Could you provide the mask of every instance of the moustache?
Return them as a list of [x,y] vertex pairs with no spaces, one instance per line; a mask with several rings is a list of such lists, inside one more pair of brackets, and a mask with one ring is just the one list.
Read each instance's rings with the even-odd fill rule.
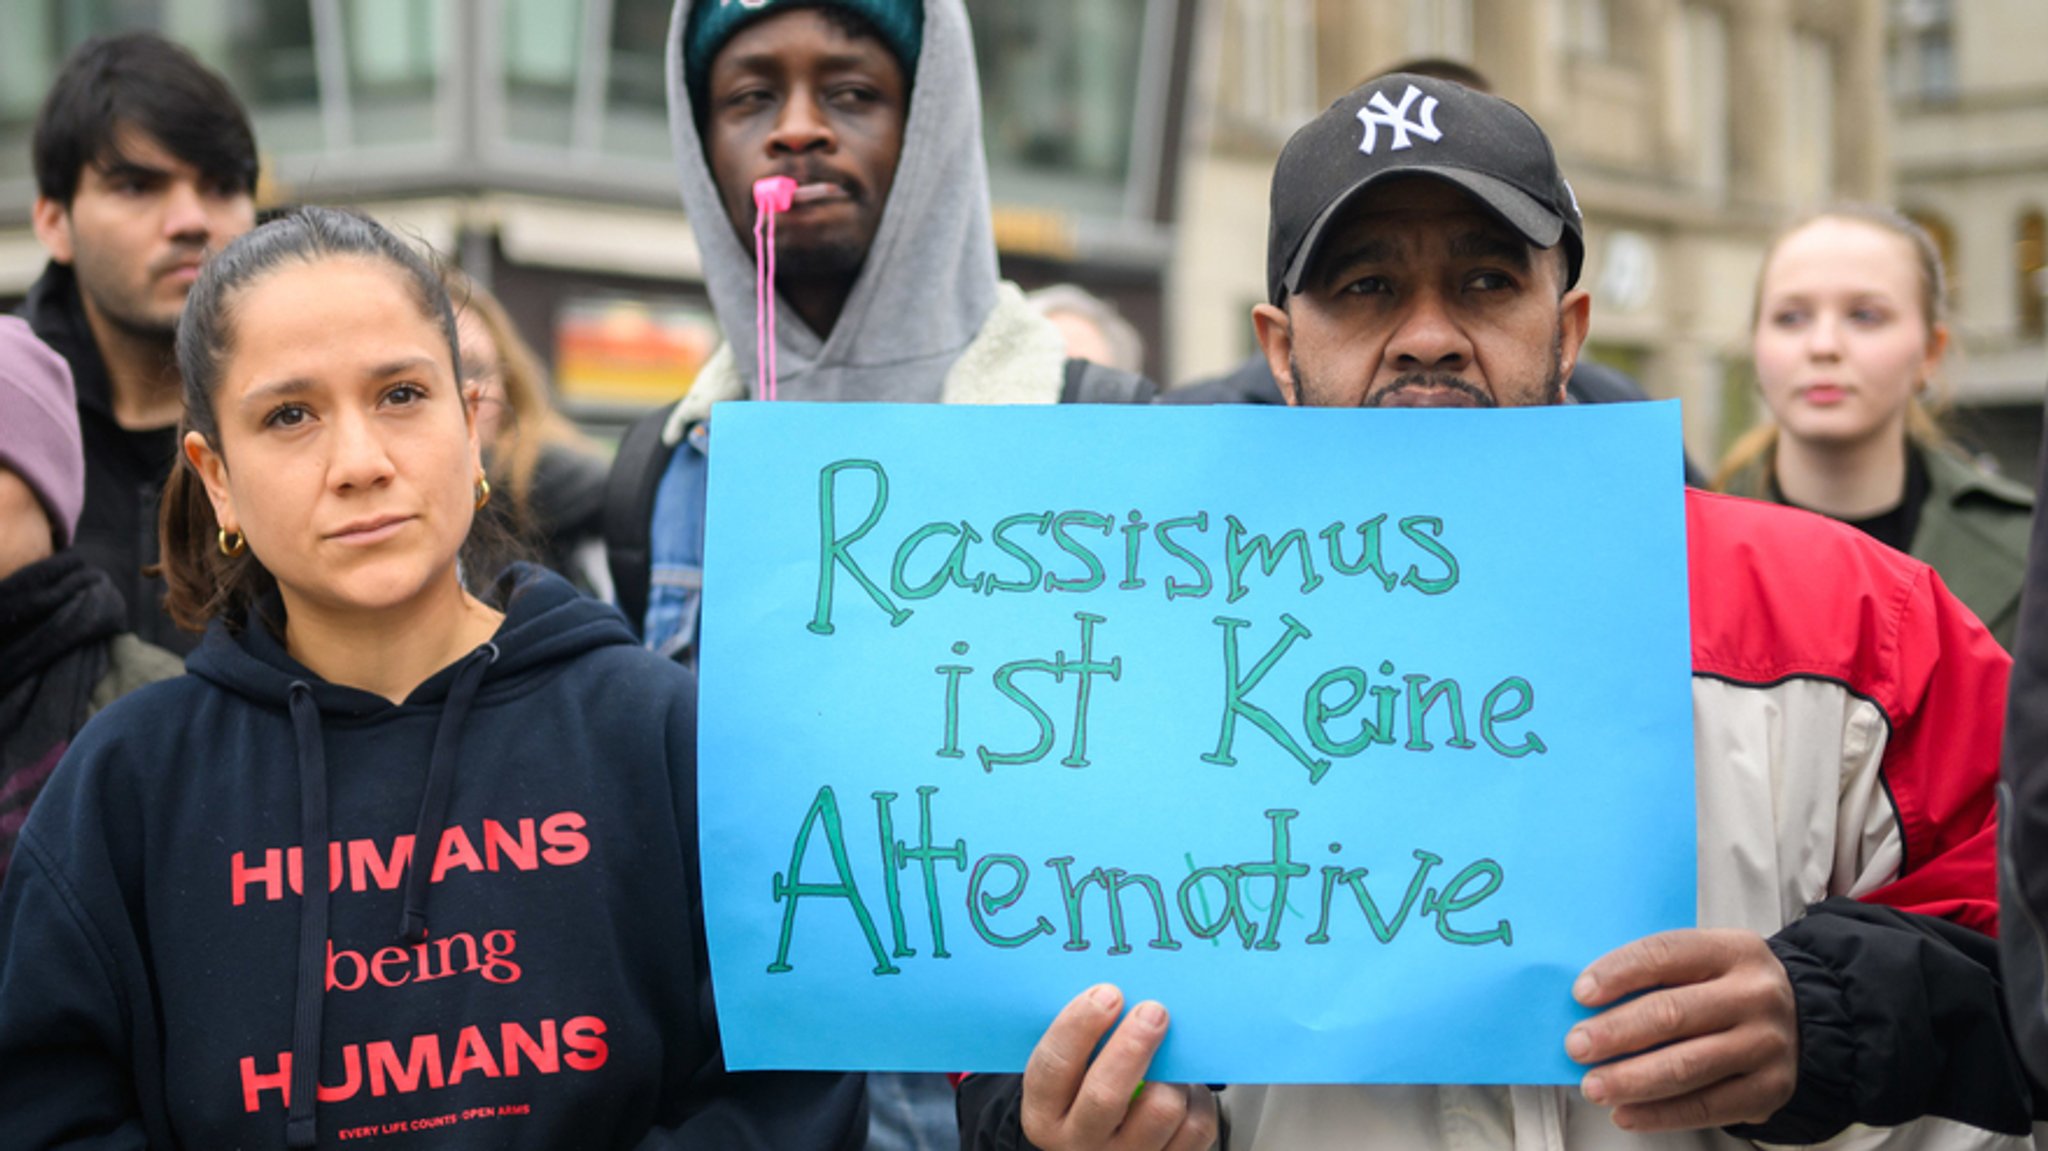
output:
[[810,184],[828,184],[838,187],[851,199],[860,200],[865,197],[865,190],[859,181],[843,173],[829,169],[815,162],[798,162],[777,167],[769,174],[790,177],[800,186]]
[[152,277],[161,276],[187,266],[203,264],[213,253],[211,246],[181,246],[151,262],[147,268]]
[[1368,398],[1366,407],[1383,406],[1394,396],[1405,390],[1426,389],[1437,389],[1457,392],[1472,400],[1475,406],[1492,408],[1498,405],[1492,396],[1454,374],[1441,372],[1412,372],[1400,376],[1390,385]]

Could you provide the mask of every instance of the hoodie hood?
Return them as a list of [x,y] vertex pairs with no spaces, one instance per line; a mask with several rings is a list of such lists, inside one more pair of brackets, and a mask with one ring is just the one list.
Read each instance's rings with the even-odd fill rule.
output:
[[[535,565],[512,564],[483,598],[506,614],[491,642],[497,654],[479,688],[478,700],[487,702],[525,677],[599,647],[635,642],[616,611],[576,592],[572,586]],[[187,662],[188,671],[259,705],[283,711],[295,684],[303,685],[324,717],[361,721],[398,708],[437,707],[445,703],[464,663],[460,660],[421,683],[402,704],[395,705],[377,694],[324,681],[294,658],[258,615],[278,612],[275,598],[253,611],[238,634],[215,623]]]
[[[789,307],[778,304],[776,340],[780,398],[794,400],[937,401],[949,369],[979,331],[997,301],[998,275],[982,139],[979,83],[963,0],[925,0],[923,39],[912,84],[903,148],[875,240],[831,335],[821,339]],[[757,373],[753,261],[727,216],[710,171],[683,69],[682,37],[693,4],[720,0],[677,0],[666,47],[669,116],[683,204],[700,244],[708,293],[740,378],[751,382]],[[753,220],[736,222],[751,231]]]

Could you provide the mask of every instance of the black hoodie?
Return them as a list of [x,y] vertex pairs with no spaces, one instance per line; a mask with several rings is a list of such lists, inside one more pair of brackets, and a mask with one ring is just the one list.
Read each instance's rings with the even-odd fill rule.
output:
[[147,642],[183,655],[194,649],[196,637],[176,626],[163,607],[166,590],[163,580],[145,575],[144,568],[158,561],[157,519],[162,492],[177,458],[178,435],[175,426],[138,430],[123,428],[115,418],[111,381],[86,316],[71,267],[51,261],[31,289],[20,312],[36,335],[65,358],[73,376],[86,459],[85,500],[72,548],[107,574],[126,605],[128,628]]
[[547,572],[519,566],[496,589],[507,616],[495,639],[421,684],[403,704],[318,679],[253,618],[238,636],[215,625],[180,678],[140,690],[101,714],[75,741],[24,828],[0,905],[0,1141],[12,1146],[277,1147],[367,1141],[382,1146],[828,1148],[857,1145],[863,1125],[858,1076],[725,1073],[717,1044],[699,914],[694,784],[695,688],[687,672],[638,648],[620,617]]

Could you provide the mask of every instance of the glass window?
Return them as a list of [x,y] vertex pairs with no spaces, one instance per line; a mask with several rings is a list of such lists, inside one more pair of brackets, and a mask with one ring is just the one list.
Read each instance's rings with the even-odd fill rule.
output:
[[346,15],[343,38],[347,51],[347,81],[353,142],[389,144],[429,141],[437,137],[439,84],[445,70],[446,26],[450,14],[445,3],[422,3],[415,0],[351,0],[342,10]]
[[1893,31],[1892,56],[1892,94],[1903,99],[1940,100],[1954,97],[1956,86],[1952,0],[1893,0],[1890,24]]
[[1676,22],[1672,33],[1680,38],[1674,54],[1682,72],[1673,88],[1686,110],[1686,122],[1691,143],[1689,173],[1693,185],[1718,200],[1727,194],[1731,161],[1729,62],[1726,19],[1720,10],[1705,4],[1687,4],[1682,20]]
[[670,153],[666,116],[665,43],[671,0],[503,0],[502,45],[505,86],[505,134],[512,142],[574,152],[665,159]]
[[1792,203],[1805,208],[1817,207],[1832,198],[1835,178],[1835,56],[1832,44],[1820,36],[1802,32],[1795,35],[1788,124],[1793,162],[1787,169]]
[[164,31],[220,70],[248,110],[262,154],[319,152],[342,143],[329,140],[321,111],[321,93],[311,4],[280,3],[275,0],[244,0],[240,4],[216,6],[215,11],[226,19],[214,27],[197,27],[192,4],[180,4]]
[[1222,45],[1224,60],[1220,98],[1221,112],[1231,120],[1257,134],[1283,140],[1317,113],[1314,21],[1310,0],[1233,0]]
[[667,95],[664,54],[672,0],[614,0],[606,95],[603,145],[605,152],[666,158],[673,152],[667,124]]
[[31,179],[30,140],[41,101],[70,52],[89,38],[135,30],[155,31],[179,43],[222,74],[249,110],[265,153],[322,149],[326,143],[319,112],[320,94],[314,48],[312,4],[298,0],[9,0],[0,42],[0,181]]
[[506,134],[514,141],[567,148],[572,144],[575,89],[584,22],[582,4],[551,0],[505,0],[501,29],[505,85]]
[[26,4],[11,14],[10,34],[0,37],[0,182],[32,179],[31,141],[33,125],[44,95],[67,47],[53,4]]
[[982,87],[985,143],[997,198],[1022,203],[1052,203],[1084,214],[1121,215],[1131,158],[1147,7],[1145,0],[968,0]]

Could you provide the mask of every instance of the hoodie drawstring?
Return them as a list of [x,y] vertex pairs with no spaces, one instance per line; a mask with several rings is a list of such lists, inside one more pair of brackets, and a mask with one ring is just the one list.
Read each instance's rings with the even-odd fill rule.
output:
[[754,184],[753,192],[757,214],[753,232],[756,263],[757,396],[773,402],[777,397],[775,258],[775,214],[790,209],[797,184],[790,176],[775,176],[761,179]]
[[462,725],[488,668],[500,655],[495,643],[487,643],[470,654],[456,672],[434,740],[427,779],[406,876],[404,909],[399,932],[402,941],[409,944],[425,940],[427,932],[425,911],[428,883],[445,823]]
[[298,975],[292,1045],[290,1101],[286,1135],[287,1146],[295,1151],[316,1146],[315,1112],[324,999],[325,949],[329,932],[329,826],[327,781],[319,713],[308,683],[296,680],[289,686],[288,703],[296,742],[301,798],[301,904]]
[[[309,684],[296,680],[289,687],[288,704],[295,735],[301,796],[301,905],[298,976],[291,1058],[291,1081],[286,1136],[287,1147],[299,1151],[317,1146],[315,1114],[320,1064],[330,902],[328,786],[319,711]],[[488,643],[472,652],[457,670],[436,733],[412,852],[408,861],[400,936],[405,943],[417,943],[426,937],[425,904],[427,886],[447,812],[461,728],[487,670],[500,654],[495,644]]]

